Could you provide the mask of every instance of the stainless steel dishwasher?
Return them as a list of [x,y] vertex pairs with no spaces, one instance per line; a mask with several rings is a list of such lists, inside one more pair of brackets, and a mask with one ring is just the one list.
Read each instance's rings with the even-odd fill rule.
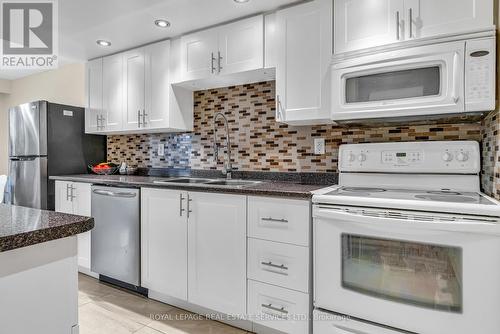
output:
[[140,282],[140,190],[136,189],[102,186],[92,186],[92,215],[95,221],[95,226],[91,233],[91,271],[100,274],[100,279],[135,290],[139,290]]

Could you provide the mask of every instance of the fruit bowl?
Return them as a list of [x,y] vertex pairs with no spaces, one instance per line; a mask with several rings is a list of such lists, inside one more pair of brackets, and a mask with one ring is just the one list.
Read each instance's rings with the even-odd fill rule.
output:
[[110,175],[114,174],[119,170],[119,166],[116,165],[112,163],[103,163],[93,166],[89,165],[89,169],[94,173],[100,175]]

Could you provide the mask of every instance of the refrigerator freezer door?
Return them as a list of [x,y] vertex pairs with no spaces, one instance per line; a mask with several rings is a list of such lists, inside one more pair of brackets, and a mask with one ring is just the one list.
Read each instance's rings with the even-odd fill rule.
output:
[[42,101],[24,104],[9,109],[9,156],[13,157],[32,156],[43,156],[47,155],[47,146],[46,142],[47,134],[47,119],[46,115],[47,111],[47,102]]
[[10,158],[9,164],[10,204],[27,207],[41,209],[47,209],[47,193],[46,189],[47,185],[47,157],[22,157],[20,158]]

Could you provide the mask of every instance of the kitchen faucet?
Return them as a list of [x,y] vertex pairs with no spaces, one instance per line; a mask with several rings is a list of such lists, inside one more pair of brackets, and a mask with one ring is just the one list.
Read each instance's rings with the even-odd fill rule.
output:
[[215,114],[213,121],[214,145],[214,160],[217,165],[220,145],[217,142],[217,118],[222,117],[224,121],[226,134],[226,155],[224,164],[223,173],[227,179],[231,179],[232,175],[231,150],[229,134],[229,130],[228,121],[226,117],[223,113],[219,112]]

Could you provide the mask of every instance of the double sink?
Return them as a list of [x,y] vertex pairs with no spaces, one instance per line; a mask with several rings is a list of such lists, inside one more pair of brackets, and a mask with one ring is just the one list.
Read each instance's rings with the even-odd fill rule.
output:
[[262,183],[262,181],[247,180],[217,179],[196,178],[186,177],[175,178],[162,180],[156,180],[153,182],[157,184],[186,185],[186,184],[193,185],[220,187],[237,188],[241,188],[258,184]]

